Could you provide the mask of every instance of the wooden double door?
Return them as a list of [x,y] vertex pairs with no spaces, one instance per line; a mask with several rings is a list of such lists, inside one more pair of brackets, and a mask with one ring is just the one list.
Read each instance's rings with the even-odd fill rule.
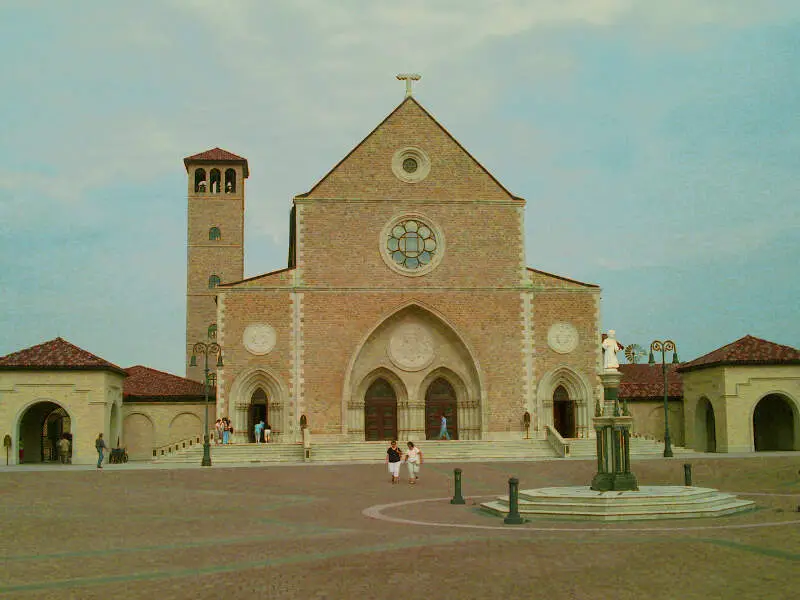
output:
[[397,420],[397,399],[393,387],[384,379],[380,378],[371,384],[365,396],[365,441],[396,440],[398,435]]

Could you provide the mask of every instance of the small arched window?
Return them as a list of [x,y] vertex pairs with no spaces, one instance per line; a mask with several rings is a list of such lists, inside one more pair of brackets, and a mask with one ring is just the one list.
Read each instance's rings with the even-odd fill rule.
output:
[[211,387],[215,387],[217,382],[217,374],[215,373],[209,373],[208,376],[208,386]]
[[220,285],[221,282],[220,277],[214,274],[209,277],[208,284],[209,289],[214,288]]
[[195,176],[194,191],[197,193],[203,193],[207,191],[206,171],[201,168],[195,169]]
[[216,323],[212,323],[208,328],[208,338],[214,340],[212,339],[216,339],[217,335],[217,327]]
[[217,227],[212,227],[209,231],[209,240],[213,240],[212,241],[221,239],[221,232],[219,228]]
[[236,173],[234,169],[230,168],[225,170],[225,193],[236,193]]
[[221,189],[221,175],[219,170],[215,168],[210,170],[210,189],[211,193],[220,193]]

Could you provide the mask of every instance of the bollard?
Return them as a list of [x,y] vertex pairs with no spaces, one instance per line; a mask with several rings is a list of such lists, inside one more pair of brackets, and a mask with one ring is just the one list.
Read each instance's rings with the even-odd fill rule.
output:
[[684,467],[684,472],[685,486],[692,486],[692,479],[691,464],[686,463],[682,466]]
[[507,515],[504,519],[504,524],[522,524],[524,521],[518,511],[518,486],[519,482],[517,478],[513,477],[509,479],[509,511]]
[[454,468],[454,495],[450,502],[452,504],[465,504],[465,501],[462,495],[461,486],[461,480],[462,470],[459,468]]

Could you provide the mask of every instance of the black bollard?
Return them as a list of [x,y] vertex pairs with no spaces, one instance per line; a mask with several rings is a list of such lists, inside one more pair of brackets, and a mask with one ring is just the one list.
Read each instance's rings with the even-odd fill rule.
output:
[[518,508],[518,488],[519,482],[517,478],[513,477],[509,479],[509,511],[507,515],[504,519],[504,524],[522,524],[524,520],[519,513]]
[[684,472],[685,486],[692,486],[692,477],[691,464],[686,463],[682,466],[684,467]]
[[459,467],[454,470],[454,495],[450,502],[452,504],[465,504],[465,501],[462,495],[461,486],[461,479],[462,471]]

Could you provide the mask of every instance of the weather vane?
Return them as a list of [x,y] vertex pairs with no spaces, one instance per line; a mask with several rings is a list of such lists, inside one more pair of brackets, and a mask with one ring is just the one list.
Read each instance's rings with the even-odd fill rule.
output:
[[395,76],[399,80],[405,80],[406,84],[406,97],[412,96],[412,81],[417,81],[421,79],[421,75],[413,73],[402,73]]

